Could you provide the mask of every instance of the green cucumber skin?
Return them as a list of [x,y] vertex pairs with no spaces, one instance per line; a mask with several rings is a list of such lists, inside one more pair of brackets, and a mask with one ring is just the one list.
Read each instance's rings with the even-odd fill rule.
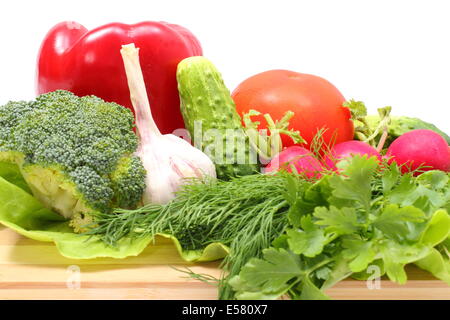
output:
[[[402,116],[393,116],[390,123],[388,133],[389,133],[389,137],[386,143],[385,147],[389,146],[393,141],[401,135],[409,131],[420,129],[428,129],[433,131],[441,135],[447,142],[450,146],[450,137],[444,132],[432,124],[424,121],[420,119]],[[373,130],[378,125],[379,121],[379,116],[367,116],[366,120],[367,120],[369,125]]]
[[[178,64],[177,73],[178,88],[180,96],[180,108],[187,129],[190,133],[193,141],[196,146],[201,146],[202,151],[209,150],[214,150],[214,137],[201,139],[204,141],[196,141],[198,138],[194,131],[194,123],[201,120],[202,128],[202,135],[209,130],[213,129],[217,132],[225,147],[226,135],[226,129],[232,129],[240,138],[231,152],[224,147],[221,154],[225,159],[229,159],[228,163],[220,164],[216,163],[216,172],[219,179],[227,180],[233,177],[248,175],[253,174],[259,171],[259,166],[250,155],[252,151],[246,134],[242,125],[241,118],[237,112],[229,91],[224,82],[220,73],[212,63],[204,57],[197,56],[184,59]],[[245,159],[243,164],[237,164],[237,151],[244,155]]]

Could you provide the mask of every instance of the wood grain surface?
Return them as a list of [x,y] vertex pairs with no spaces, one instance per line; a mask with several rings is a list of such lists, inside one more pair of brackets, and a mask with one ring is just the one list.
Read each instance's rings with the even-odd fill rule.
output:
[[[185,274],[173,269],[188,267],[196,272],[210,274],[217,277],[220,273],[219,262],[193,264],[187,263],[182,260],[169,240],[159,239],[155,246],[149,246],[140,256],[121,259],[71,260],[60,255],[53,243],[40,242],[25,238],[6,228],[0,226],[0,299],[217,299],[216,287],[202,282],[187,278]],[[366,281],[344,280],[326,292],[334,299],[450,299],[450,287],[417,268],[411,267],[408,271],[409,282],[405,285],[397,285],[382,279],[379,283],[379,288],[369,289]]]

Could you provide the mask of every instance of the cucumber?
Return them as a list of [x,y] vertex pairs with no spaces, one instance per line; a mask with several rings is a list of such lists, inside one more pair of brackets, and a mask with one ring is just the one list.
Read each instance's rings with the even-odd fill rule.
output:
[[233,177],[253,174],[259,171],[259,166],[256,152],[252,149],[247,135],[244,130],[240,116],[237,112],[229,91],[225,85],[221,75],[212,62],[201,56],[185,58],[178,64],[177,73],[178,88],[180,97],[180,108],[187,129],[195,146],[207,154],[215,162],[217,178],[227,180]]
[[[418,129],[428,129],[433,131],[439,134],[450,144],[450,137],[444,132],[432,124],[424,121],[420,119],[402,116],[391,116],[391,122],[388,129],[389,137],[386,142],[385,147],[389,146],[391,142],[401,135],[407,132]],[[369,126],[373,129],[377,127],[380,120],[379,117],[374,115],[375,116],[367,116],[366,120]]]

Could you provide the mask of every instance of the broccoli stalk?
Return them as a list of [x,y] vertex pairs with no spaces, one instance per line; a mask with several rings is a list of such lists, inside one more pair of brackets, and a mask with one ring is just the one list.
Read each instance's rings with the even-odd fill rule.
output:
[[87,223],[91,223],[96,212],[109,212],[113,207],[134,208],[140,203],[145,186],[145,170],[140,159],[134,155],[139,142],[133,131],[134,118],[131,111],[115,103],[108,103],[94,96],[78,97],[67,91],[59,90],[38,96],[33,102],[10,102],[0,108],[0,161],[16,163],[19,167],[34,196],[48,208],[71,220],[71,224],[76,232],[83,232]]

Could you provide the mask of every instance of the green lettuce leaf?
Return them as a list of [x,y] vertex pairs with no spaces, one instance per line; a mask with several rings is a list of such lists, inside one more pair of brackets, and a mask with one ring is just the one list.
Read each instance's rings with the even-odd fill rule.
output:
[[[74,259],[90,259],[103,257],[120,258],[139,255],[147,246],[152,244],[154,239],[146,237],[136,239],[122,238],[115,247],[108,246],[97,238],[84,235],[75,234],[69,226],[68,221],[61,216],[43,207],[41,203],[29,193],[29,189],[16,166],[8,163],[0,163],[0,223],[26,237],[39,241],[54,242],[61,255]],[[211,244],[202,250],[183,251],[178,241],[170,235],[162,234],[160,236],[171,239],[183,259],[190,262],[199,261],[210,261],[223,258],[228,252],[228,248],[218,243]]]
[[450,286],[450,263],[449,258],[441,254],[437,249],[433,248],[429,254],[425,257],[415,262],[418,267],[429,272],[439,279],[445,282]]

